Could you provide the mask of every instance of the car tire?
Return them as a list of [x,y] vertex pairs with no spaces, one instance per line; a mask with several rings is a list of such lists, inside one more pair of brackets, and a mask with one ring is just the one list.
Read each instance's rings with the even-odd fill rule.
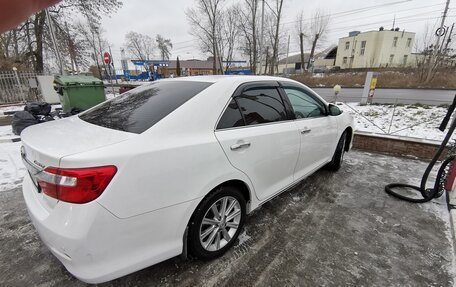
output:
[[[240,191],[236,188],[231,186],[221,186],[207,196],[201,203],[195,211],[189,224],[188,235],[188,247],[190,254],[197,258],[205,260],[213,259],[222,255],[234,244],[243,226],[246,215],[246,202],[244,197]],[[223,214],[223,205],[225,205],[225,211]]]
[[331,161],[332,162],[328,162],[327,169],[334,171],[338,171],[342,165],[345,152],[345,148],[347,137],[347,132],[344,132],[339,140],[338,144],[337,145],[336,150]]

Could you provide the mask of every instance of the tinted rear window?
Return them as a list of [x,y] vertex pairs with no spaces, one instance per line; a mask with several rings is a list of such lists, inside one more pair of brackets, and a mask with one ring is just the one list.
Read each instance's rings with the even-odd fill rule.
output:
[[286,110],[283,102],[277,89],[274,87],[268,88],[260,87],[258,88],[254,88],[243,92],[241,96],[236,97],[237,102],[244,116],[247,125],[251,125],[274,122],[287,120],[287,115]]
[[235,127],[244,126],[244,120],[236,102],[233,98],[230,103],[226,109],[218,124],[217,129],[223,129]]
[[165,117],[184,103],[211,85],[211,83],[204,82],[182,81],[158,81],[135,89],[102,104],[97,107],[78,116],[83,120],[96,125],[117,130],[135,133],[141,133],[148,129]]

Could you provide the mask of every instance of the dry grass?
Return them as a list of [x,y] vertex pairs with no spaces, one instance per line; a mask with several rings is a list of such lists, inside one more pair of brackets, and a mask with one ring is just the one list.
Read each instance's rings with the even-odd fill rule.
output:
[[[431,82],[425,85],[418,79],[417,71],[410,69],[404,69],[400,70],[377,70],[380,74],[378,78],[377,88],[423,88],[446,89],[456,89],[456,74],[454,70],[439,71]],[[309,73],[293,76],[292,78],[311,87],[332,87],[337,84],[341,85],[343,87],[363,87],[366,75],[366,71],[358,72],[351,71],[328,73],[321,77],[315,76],[314,77]]]

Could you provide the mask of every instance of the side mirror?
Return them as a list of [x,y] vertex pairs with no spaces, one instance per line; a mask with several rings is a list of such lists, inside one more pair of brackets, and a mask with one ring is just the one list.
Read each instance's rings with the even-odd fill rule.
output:
[[332,116],[337,116],[341,114],[342,114],[342,112],[337,106],[333,104],[329,104],[328,108],[329,110],[329,115]]

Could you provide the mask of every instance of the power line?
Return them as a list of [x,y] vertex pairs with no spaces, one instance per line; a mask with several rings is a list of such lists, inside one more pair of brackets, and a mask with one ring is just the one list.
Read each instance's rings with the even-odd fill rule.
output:
[[[402,1],[399,1],[370,6],[356,9],[348,10],[336,13],[328,14],[328,17],[335,18],[343,17],[358,13],[365,12],[370,10],[379,8],[389,6],[400,4],[412,1],[413,0],[406,0]],[[304,23],[310,23],[310,22],[319,17],[313,17],[306,19],[306,21],[302,21]],[[301,21],[291,21],[289,22],[285,22],[280,25],[286,25],[296,23]],[[435,4],[431,6],[435,6],[440,5],[442,4]]]
[[[385,21],[383,20],[382,21],[371,22],[366,24],[362,24],[360,25],[342,26],[334,29],[330,29],[330,31],[339,31],[340,30],[354,29],[354,28],[357,28],[361,26],[379,24],[385,23]],[[399,19],[408,19],[407,21],[397,21],[397,24],[404,24],[409,22],[408,20],[410,20],[412,23],[414,20],[420,20],[426,19],[426,20],[432,20],[441,18],[442,16],[438,16],[438,17],[426,17],[426,18],[411,18],[411,19],[408,19],[409,17],[401,17],[401,18],[396,18],[396,20],[398,20]],[[413,16],[413,17],[416,17],[416,16]]]
[[[337,32],[340,31],[345,31],[345,32],[336,34],[336,35],[340,35],[345,34],[348,29],[353,28],[364,27],[362,28],[370,27],[366,29],[373,27],[373,28],[377,27],[378,23],[379,22],[372,22],[374,23],[369,23],[362,25],[352,26],[342,27],[335,29],[333,29],[329,32],[331,33],[335,31]],[[414,23],[419,22],[433,20],[437,20],[443,17],[441,16],[437,17],[431,17],[421,18],[409,19],[405,21],[400,21],[398,24]],[[455,17],[456,15],[452,16],[447,16],[450,17]]]
[[[364,17],[356,18],[357,19],[348,20],[341,22],[331,23],[331,25],[344,23],[349,22],[356,20],[362,19],[371,18],[379,16],[391,14],[391,12],[387,12],[389,13],[384,13],[380,14],[372,15]],[[419,13],[417,14],[409,15],[402,17],[397,17],[396,20],[399,19],[410,18],[418,16],[425,14],[429,14],[427,15],[437,12],[441,12],[440,8],[439,10],[428,11]]]
[[177,45],[183,44],[191,42],[196,41],[196,39],[192,39],[192,40],[181,41],[177,42],[173,42],[173,48],[176,44]]

